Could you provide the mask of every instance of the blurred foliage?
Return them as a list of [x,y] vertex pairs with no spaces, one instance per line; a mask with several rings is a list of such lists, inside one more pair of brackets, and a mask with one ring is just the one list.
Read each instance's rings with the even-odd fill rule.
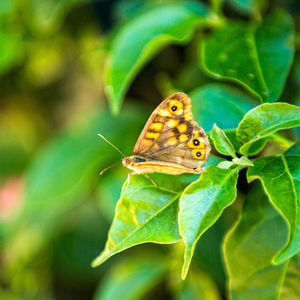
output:
[[[300,131],[300,7],[297,1],[237,0],[186,1],[182,0],[62,0],[0,0],[0,299],[18,300],[49,299],[128,299],[216,300],[221,299],[300,299],[300,212],[300,148],[298,139]],[[150,173],[158,188],[141,175],[128,175],[129,171],[121,166],[121,155],[96,135],[99,131],[124,153],[130,154],[147,118],[161,100],[175,91],[184,91],[191,97],[194,118],[208,133],[213,150],[206,165],[208,171],[200,176],[188,174],[177,176]],[[99,171],[116,162],[120,163],[100,176]],[[97,265],[109,259],[102,267],[92,268],[91,262]]]

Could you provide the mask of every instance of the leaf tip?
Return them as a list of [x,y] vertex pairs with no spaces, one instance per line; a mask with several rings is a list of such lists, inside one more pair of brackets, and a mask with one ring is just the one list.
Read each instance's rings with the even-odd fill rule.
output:
[[91,263],[91,267],[93,268],[97,267],[107,260],[110,256],[107,255],[103,253],[102,253],[94,259]]
[[187,276],[193,253],[191,252],[193,252],[190,248],[186,248],[184,256],[184,261],[182,269],[181,276],[182,280],[185,280]]

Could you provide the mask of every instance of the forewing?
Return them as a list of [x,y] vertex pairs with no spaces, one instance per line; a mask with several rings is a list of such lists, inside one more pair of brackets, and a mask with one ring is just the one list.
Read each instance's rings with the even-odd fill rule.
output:
[[172,95],[165,99],[153,112],[140,135],[134,149],[133,154],[136,155],[151,155],[154,153],[167,151],[166,150],[184,146],[192,137],[194,129],[195,123],[193,120],[191,109],[191,99],[185,94],[180,92]]

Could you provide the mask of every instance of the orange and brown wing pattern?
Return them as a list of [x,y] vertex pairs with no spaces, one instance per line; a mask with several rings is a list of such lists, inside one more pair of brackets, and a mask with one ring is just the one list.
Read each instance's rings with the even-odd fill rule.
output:
[[181,147],[171,148],[156,152],[151,155],[152,161],[159,161],[177,164],[182,166],[188,169],[199,170],[205,161],[207,161],[210,150],[211,149],[209,143],[208,138],[203,129],[194,122],[194,130],[191,139]]
[[147,155],[186,144],[192,137],[195,123],[193,120],[191,109],[191,100],[185,93],[175,93],[164,100],[154,111],[150,117],[138,139],[133,152],[134,155]]

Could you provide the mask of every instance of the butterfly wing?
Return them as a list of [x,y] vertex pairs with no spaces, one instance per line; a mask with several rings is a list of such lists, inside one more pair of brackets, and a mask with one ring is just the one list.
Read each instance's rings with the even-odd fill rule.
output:
[[208,155],[210,151],[210,147],[208,139],[203,129],[193,119],[191,108],[191,100],[185,93],[176,93],[165,99],[154,111],[147,122],[140,136],[134,149],[134,155],[140,155],[147,158],[147,161],[154,161],[173,163],[189,169],[200,169],[201,165],[208,159]]
[[203,129],[194,122],[194,130],[192,136],[190,140],[175,148],[163,149],[160,151],[155,152],[151,154],[151,158],[155,161],[162,161],[177,164],[183,166],[188,169],[199,170],[205,161],[207,161],[210,150],[211,149],[209,143],[208,138],[205,134]]
[[172,95],[165,99],[154,111],[148,120],[135,145],[133,153],[135,155],[149,155],[156,152],[177,147],[191,139],[194,128],[194,123],[191,110],[191,99],[185,94],[180,92]]

